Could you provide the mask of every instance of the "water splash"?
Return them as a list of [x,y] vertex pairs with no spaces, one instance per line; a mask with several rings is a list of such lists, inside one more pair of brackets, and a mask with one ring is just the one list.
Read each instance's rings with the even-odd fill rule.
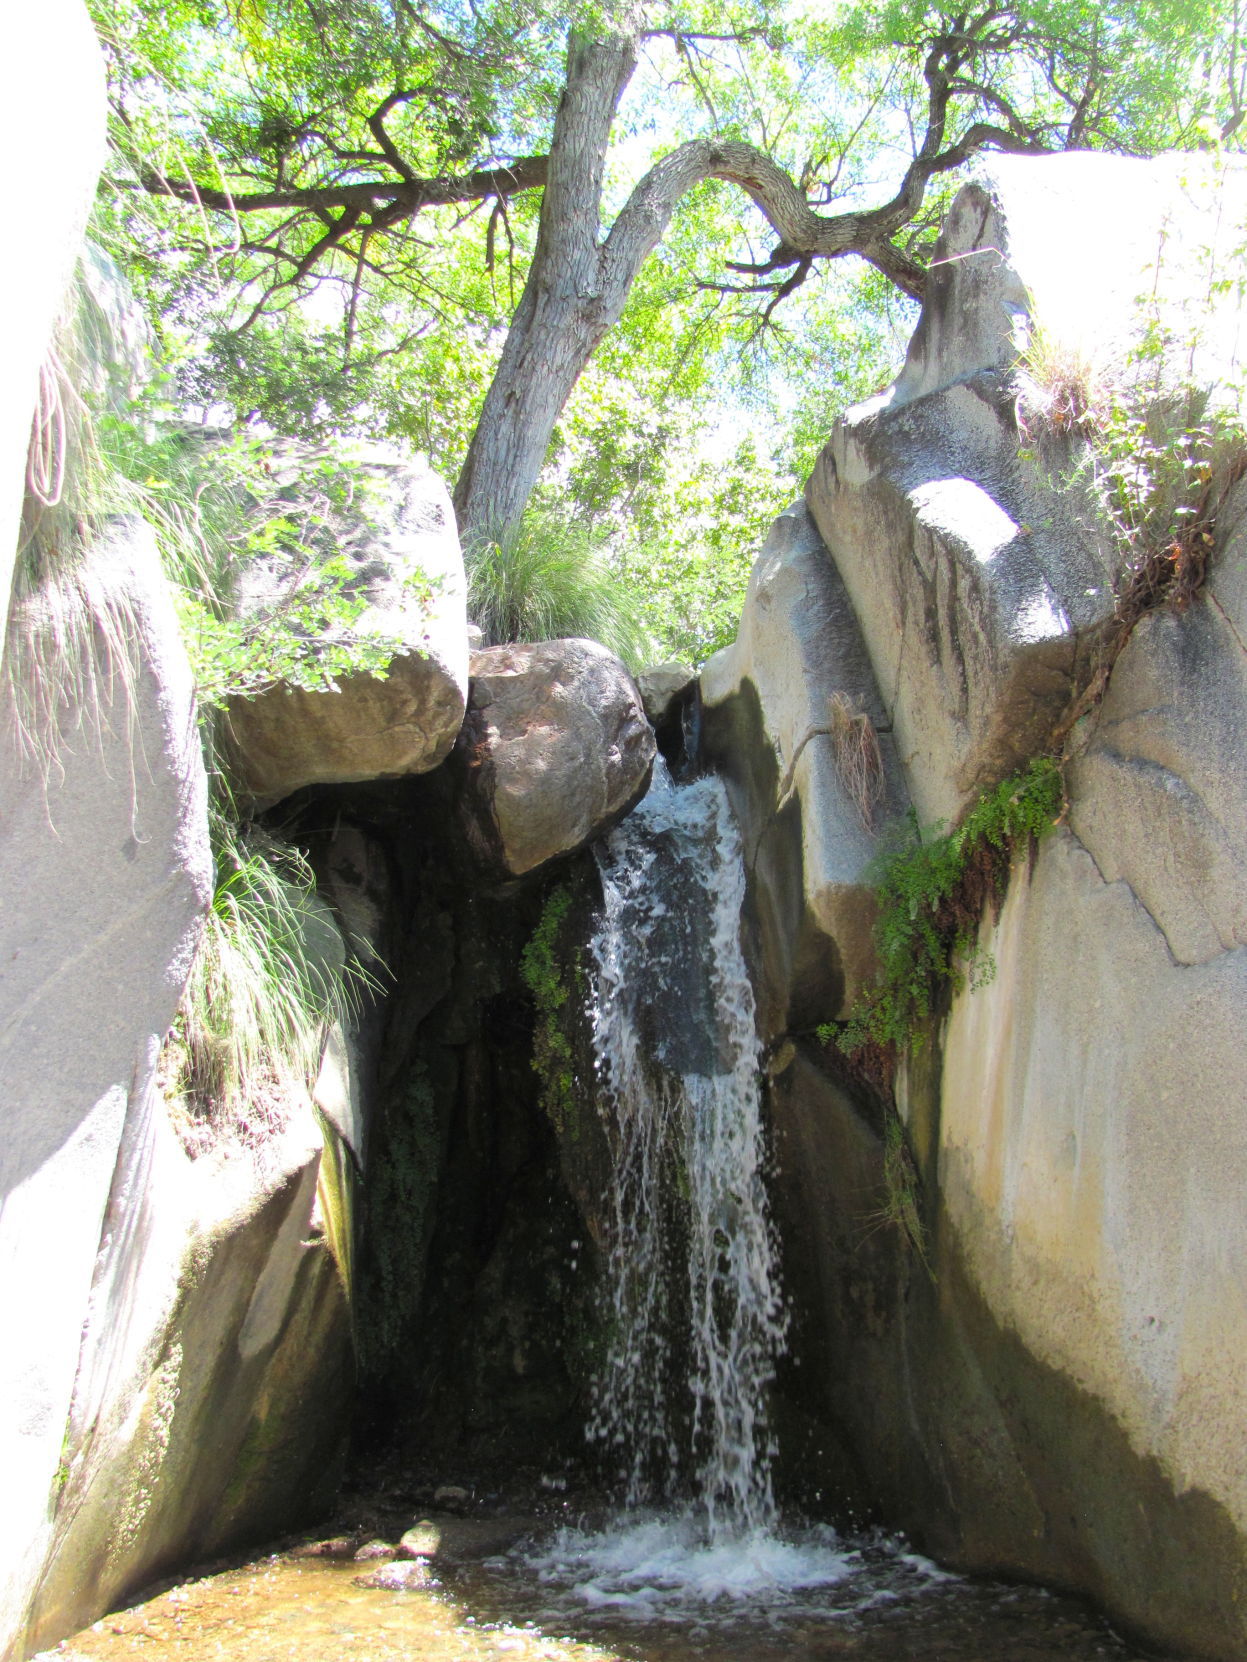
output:
[[591,949],[595,967],[593,1025],[598,1080],[615,1157],[607,1263],[609,1338],[589,1431],[618,1454],[630,1505],[671,1498],[691,1486],[712,1540],[764,1535],[776,1522],[765,1402],[784,1335],[775,1245],[767,1214],[754,1000],[739,940],[745,879],[739,839],[722,782],[710,776],[676,787],[660,762],[649,795],[596,850],[604,892],[603,915]]

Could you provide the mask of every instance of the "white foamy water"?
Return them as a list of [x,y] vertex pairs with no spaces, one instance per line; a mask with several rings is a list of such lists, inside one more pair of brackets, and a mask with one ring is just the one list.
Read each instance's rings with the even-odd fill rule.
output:
[[567,1528],[517,1552],[516,1563],[546,1589],[540,1620],[675,1624],[718,1633],[790,1617],[856,1615],[928,1587],[939,1572],[891,1541],[843,1542],[829,1526],[781,1531],[773,1496],[767,1398],[785,1336],[776,1246],[768,1215],[755,1005],[740,942],[745,877],[739,838],[722,781],[709,776],[678,787],[660,762],[647,798],[596,850],[605,903],[593,942],[593,1032],[599,1096],[614,1154],[605,1273],[607,1351],[597,1378],[589,1433],[615,1455],[628,1504],[606,1529]]
[[701,1520],[687,1514],[680,1516],[645,1516],[598,1534],[565,1529],[527,1555],[526,1562],[542,1581],[560,1587],[590,1609],[612,1608],[632,1616],[678,1618],[704,1607],[740,1601],[783,1604],[788,1596],[839,1583],[856,1573],[858,1554],[839,1550],[831,1529],[810,1530],[801,1541],[786,1541],[769,1531],[746,1532],[729,1539],[710,1539]]
[[598,1378],[590,1434],[616,1452],[631,1506],[690,1492],[706,1533],[707,1575],[719,1545],[764,1541],[775,1520],[765,1402],[784,1335],[774,1242],[767,1213],[754,1002],[739,939],[745,877],[738,836],[722,782],[711,776],[677,787],[660,761],[645,801],[597,849],[605,907],[591,950],[595,966],[593,1020],[598,1080],[616,1159],[607,1256],[607,1356]]
[[704,1519],[687,1510],[680,1514],[645,1513],[621,1516],[611,1528],[594,1531],[570,1527],[517,1550],[511,1566],[539,1583],[544,1592],[532,1608],[543,1626],[569,1621],[592,1631],[608,1631],[613,1623],[654,1632],[684,1627],[752,1655],[758,1633],[780,1636],[793,1622],[854,1620],[906,1606],[961,1583],[897,1539],[876,1533],[844,1541],[831,1526],[813,1525],[790,1531],[756,1530],[711,1539]]

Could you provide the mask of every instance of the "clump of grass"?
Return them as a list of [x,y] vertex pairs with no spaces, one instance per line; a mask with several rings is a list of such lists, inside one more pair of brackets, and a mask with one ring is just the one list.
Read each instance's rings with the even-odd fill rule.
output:
[[868,832],[873,831],[876,812],[884,796],[885,778],[878,737],[869,715],[859,710],[843,692],[837,692],[830,698],[830,726],[834,758],[838,775],[857,812],[863,828]]
[[882,1205],[868,1221],[879,1227],[889,1226],[896,1229],[909,1244],[933,1281],[935,1276],[929,1257],[926,1229],[921,1210],[921,1185],[916,1166],[906,1138],[904,1127],[893,1104],[885,1110],[883,1129],[883,1190]]
[[283,1128],[292,1098],[308,1092],[319,1068],[326,1024],[345,1014],[367,978],[357,966],[345,962],[336,929],[316,899],[314,879],[303,854],[255,829],[242,832],[218,809],[211,815],[217,879],[201,942],[161,1063],[166,1097],[178,1107],[178,1126],[189,1149],[196,1154],[224,1139],[253,1147]]
[[1025,440],[1037,440],[1052,434],[1088,439],[1094,432],[1107,404],[1106,380],[1101,366],[1085,348],[1034,325],[1021,364],[1019,423]]
[[595,539],[587,523],[564,518],[548,509],[538,508],[498,539],[480,539],[465,548],[469,614],[481,628],[487,645],[575,637],[594,639],[617,655],[635,671],[646,661],[651,645],[640,618],[640,608],[612,568],[604,545]]
[[921,1042],[922,1026],[945,991],[986,985],[994,976],[995,964],[977,943],[983,909],[1001,898],[1014,848],[1046,835],[1063,811],[1063,787],[1059,766],[1051,758],[1039,758],[980,798],[958,829],[946,835],[922,836],[911,817],[908,841],[885,852],[878,868],[876,942],[881,969],[875,985],[864,994],[844,1025],[819,1027],[819,1037],[850,1055],[888,1053]]

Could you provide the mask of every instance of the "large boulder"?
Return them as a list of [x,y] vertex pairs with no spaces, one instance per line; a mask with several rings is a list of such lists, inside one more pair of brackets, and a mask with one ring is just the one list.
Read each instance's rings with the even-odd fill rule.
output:
[[[1247,650],[1247,493],[1241,488],[1222,514],[1208,587],[1183,613],[1160,609],[1142,618],[1115,663],[1104,702],[1083,722],[1068,771],[1069,825],[1044,844],[1032,872],[1019,861],[998,923],[985,934],[997,968],[993,985],[956,1000],[947,1031],[937,1129],[946,1327],[960,1336],[947,1354],[930,1435],[951,1473],[959,1525],[953,1551],[1080,1583],[1157,1640],[1208,1656],[1239,1657],[1247,1644],[1241,1589],[1247,1576],[1247,1468],[1239,1430],[1247,1413],[1247,1320],[1240,1269],[1247,1253],[1247,1131],[1242,1110],[1242,1037],[1247,1024]],[[968,1452],[989,1419],[1006,1454],[990,1473]]]
[[692,667],[677,660],[670,660],[641,672],[635,679],[647,719],[656,730],[663,725],[675,706],[696,682],[697,674]]
[[[83,0],[48,0],[48,4],[11,10],[5,21],[6,60],[10,65],[9,85],[0,106],[0,138],[8,155],[19,155],[37,132],[40,154],[58,187],[50,193],[39,169],[19,169],[9,185],[11,224],[22,227],[21,254],[6,261],[3,351],[5,370],[0,395],[0,595],[10,594],[33,417],[41,397],[44,416],[51,424],[55,407],[55,375],[46,359],[57,314],[72,272],[106,152],[106,109],[104,71],[100,46]],[[49,377],[41,392],[40,377],[46,368]],[[47,114],[54,100],[56,119]]]
[[325,1148],[308,1099],[290,1099],[285,1127],[250,1154],[224,1145],[192,1161],[174,1136],[163,1100],[155,1093],[126,1130],[64,1447],[51,1546],[28,1623],[28,1644],[51,1644],[164,1571],[309,1522],[330,1503],[338,1476],[353,1377],[350,1317],[339,1270],[324,1238]]
[[706,663],[701,675],[705,753],[724,771],[742,834],[751,878],[749,908],[757,936],[763,1028],[766,1036],[830,1020],[846,1011],[874,974],[872,934],[875,905],[869,869],[881,831],[907,806],[904,785],[875,678],[844,585],[803,502],[779,516],[753,569],[737,640]]
[[63,1486],[71,1400],[93,1337],[100,1255],[105,1242],[128,1239],[129,1221],[114,1210],[119,1175],[140,1155],[140,1128],[150,1111],[158,1053],[181,996],[211,890],[204,775],[190,673],[152,536],[140,522],[122,521],[96,543],[76,570],[56,578],[19,603],[10,622],[0,786],[5,812],[0,858],[4,950],[0,989],[0,1092],[5,1103],[6,1133],[0,1144],[0,1396],[0,1455],[6,1498],[0,1548],[0,1655],[20,1635],[50,1539],[52,1515]]
[[[445,487],[423,462],[375,448],[343,454],[367,484],[364,509],[357,500],[329,520],[330,554],[347,559],[356,570],[353,590],[367,598],[367,607],[351,626],[356,638],[379,635],[400,643],[384,678],[361,671],[341,676],[317,689],[279,684],[255,697],[231,699],[229,711],[231,746],[238,783],[257,803],[270,804],[309,784],[358,782],[425,772],[437,766],[452,748],[464,714],[469,671],[464,572],[452,506]],[[276,553],[252,559],[238,576],[235,599],[242,618],[257,621],[279,614],[302,574],[288,558]],[[274,482],[289,491],[293,509],[315,486],[315,456],[296,446],[286,446],[283,470]],[[430,605],[413,593],[410,582],[425,577],[434,584]]]
[[[1020,861],[998,925],[984,939],[997,967],[993,984],[957,1000],[947,1033],[938,1124],[940,1340],[916,1351],[927,1448],[944,1471],[952,1502],[939,1545],[964,1564],[1002,1566],[1080,1586],[1160,1644],[1211,1657],[1240,1658],[1247,1647],[1242,1591],[1247,1570],[1247,1470],[1241,1428],[1247,1415],[1247,1320],[1241,1276],[1247,1249],[1247,1130],[1242,1109],[1242,1049],[1247,1010],[1247,948],[1222,951],[1196,964],[1176,963],[1165,935],[1124,879],[1107,880],[1072,831],[1061,830],[1043,845],[1032,875]],[[1185,802],[1147,804],[1161,846],[1181,847]],[[979,1456],[987,1438],[999,1448],[990,1464]]]
[[487,867],[514,877],[529,873],[556,856],[571,852],[610,827],[638,801],[647,788],[657,746],[634,682],[622,663],[596,642],[575,639],[494,647],[473,655],[469,705],[457,762],[461,816],[472,848]]
[[[1053,370],[1113,381],[1151,326],[1191,333],[1190,301],[1222,256],[1231,257],[1247,194],[1247,173],[1186,157],[1147,162],[1081,154],[1049,158],[996,157],[981,179],[961,190],[946,219],[906,366],[891,389],[845,416],[815,467],[806,491],[811,510],[847,585],[893,725],[915,803],[923,821],[955,821],[975,797],[1041,748],[1084,678],[1096,628],[1111,617],[1121,559],[1090,491],[1059,483],[1079,457],[1080,440],[1069,432],[1039,446],[1018,425],[1018,401],[1036,395],[1018,361],[1031,342]],[[1232,339],[1213,316],[1206,319],[1205,344]],[[1195,369],[1215,379],[1215,349]]]

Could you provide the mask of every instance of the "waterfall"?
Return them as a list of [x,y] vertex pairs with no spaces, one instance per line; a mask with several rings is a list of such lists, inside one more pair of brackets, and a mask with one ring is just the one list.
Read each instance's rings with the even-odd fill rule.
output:
[[775,1246],[766,1206],[755,1006],[740,944],[744,873],[739,837],[722,783],[713,776],[676,786],[660,759],[648,797],[596,848],[605,904],[591,948],[594,971],[592,1016],[598,1088],[615,1157],[606,1270],[607,1340],[589,1432],[617,1455],[630,1504],[668,1500],[691,1488],[713,1540],[767,1532],[776,1522],[764,1404],[784,1335]]

